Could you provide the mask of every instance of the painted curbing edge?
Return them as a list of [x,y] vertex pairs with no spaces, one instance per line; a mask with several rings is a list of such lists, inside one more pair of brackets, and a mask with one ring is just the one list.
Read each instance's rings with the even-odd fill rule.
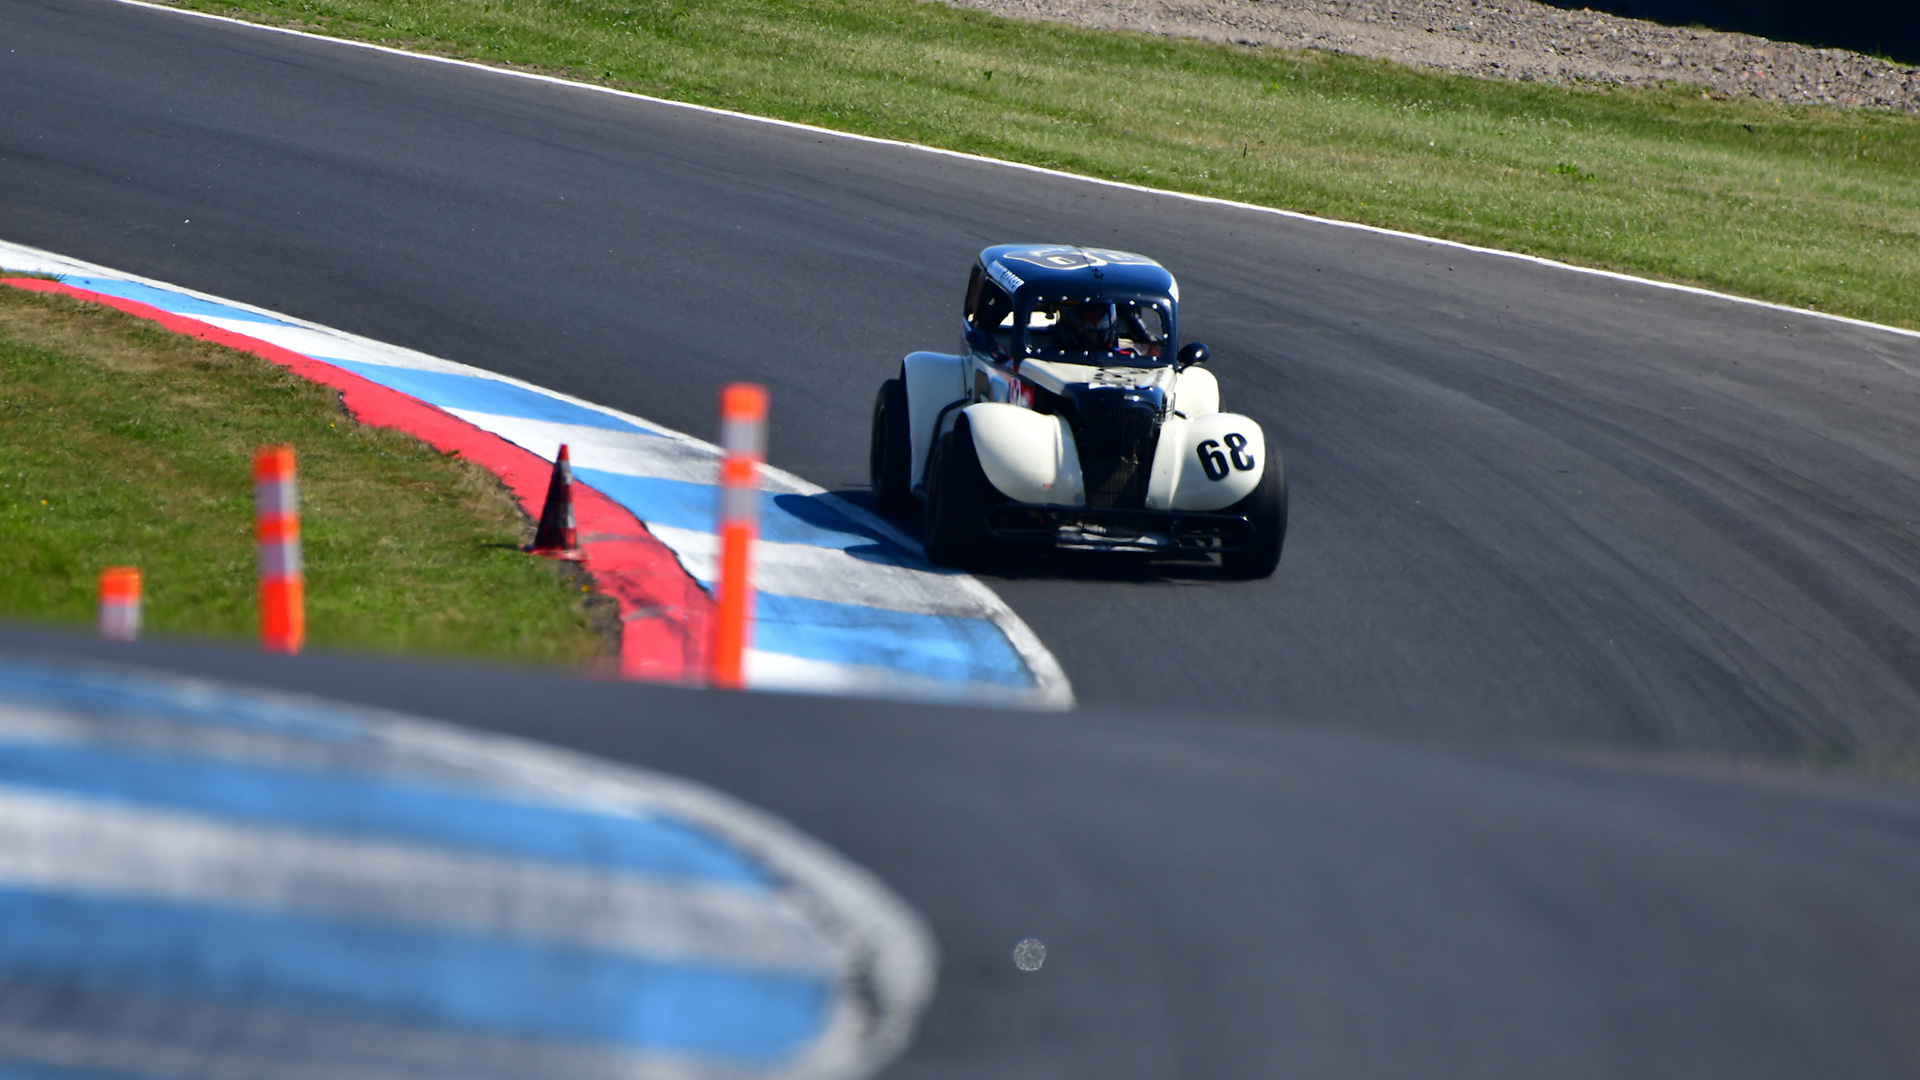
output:
[[[587,485],[576,486],[576,513],[586,535],[587,569],[601,589],[620,605],[622,620],[620,668],[623,676],[689,683],[699,677],[711,602],[674,557],[625,509]],[[539,512],[549,466],[534,455],[437,408],[338,367],[267,342],[134,301],[40,279],[0,278],[0,284],[26,291],[67,296],[116,309],[178,333],[254,354],[307,380],[340,391],[344,407],[359,423],[402,431],[443,452],[454,450],[498,477],[530,516]]]
[[[629,510],[587,485],[576,485],[583,540],[590,551],[589,571],[622,606],[622,674],[658,680],[689,681],[700,675],[712,600],[680,563]],[[58,291],[111,306],[182,332],[255,353],[313,380],[342,390],[350,383],[359,393],[406,399],[417,410],[477,436],[486,457],[511,459],[520,474],[536,461],[535,475],[517,481],[484,460],[475,460],[506,481],[529,514],[537,517],[549,464],[463,420],[326,362],[147,305],[35,279],[8,283],[32,291]],[[475,373],[629,423],[717,456],[719,447],[612,408],[499,373],[474,368],[272,310],[17,243],[0,240],[0,249],[22,252],[40,265],[84,276],[110,276],[318,332],[377,351],[404,355],[427,370]],[[1075,706],[1071,683],[1058,661],[1027,624],[986,585],[966,574],[948,578],[987,613],[987,621],[1000,630],[1035,682],[1031,689],[1005,692],[980,684],[961,698],[978,704],[1060,710]],[[832,504],[845,518],[872,529],[914,555],[923,556],[921,545],[875,514],[785,470],[765,464],[762,472],[781,485]],[[435,439],[403,424],[385,422],[435,444]]]
[[[970,575],[958,575],[953,580],[991,612],[990,621],[1001,630],[1035,679],[1035,692],[1027,698],[1035,707],[1045,709],[1070,709],[1075,703],[1070,681],[1057,659],[1028,625],[986,585]],[[837,495],[824,493],[821,498],[850,520],[866,526],[917,557],[924,558],[924,547],[918,539],[910,536],[877,514]]]

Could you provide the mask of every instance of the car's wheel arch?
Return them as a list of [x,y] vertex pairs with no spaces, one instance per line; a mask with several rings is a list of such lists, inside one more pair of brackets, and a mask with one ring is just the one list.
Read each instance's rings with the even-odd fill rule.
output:
[[922,351],[908,354],[901,363],[901,376],[906,390],[908,421],[912,453],[910,469],[913,487],[917,493],[923,488],[935,444],[947,428],[952,409],[965,404],[967,400],[965,380],[967,357]]
[[1037,505],[1076,506],[1085,505],[1085,488],[1078,449],[1071,427],[1062,417],[1008,404],[981,401],[957,410],[955,431],[962,422],[987,479],[1002,495],[1018,502]]

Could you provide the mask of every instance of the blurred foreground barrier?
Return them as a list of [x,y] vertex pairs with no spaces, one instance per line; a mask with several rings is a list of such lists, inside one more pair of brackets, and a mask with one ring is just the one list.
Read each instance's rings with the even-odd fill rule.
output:
[[262,448],[256,452],[254,467],[260,608],[261,647],[272,652],[299,653],[304,641],[304,585],[298,513],[294,447],[286,443]]
[[745,685],[745,654],[751,642],[753,609],[752,552],[758,529],[761,481],[759,468],[764,460],[768,394],[763,386],[736,383],[728,385],[721,393],[721,447],[724,454],[720,470],[718,525],[721,547],[711,681],[717,687],[742,690]]
[[142,584],[139,569],[134,567],[107,567],[100,572],[98,588],[98,635],[105,640],[132,641],[138,637],[141,621],[142,597]]
[[787,824],[710,788],[574,753],[401,715],[93,665],[60,664],[0,653],[0,1079],[41,1080],[863,1080],[903,1046],[935,982],[933,941],[918,917],[869,873]]

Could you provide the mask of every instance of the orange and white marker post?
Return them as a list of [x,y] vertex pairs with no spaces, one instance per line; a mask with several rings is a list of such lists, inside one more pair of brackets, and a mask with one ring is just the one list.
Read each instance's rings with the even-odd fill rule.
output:
[[98,587],[98,634],[101,639],[117,641],[132,641],[137,639],[141,625],[142,605],[142,584],[140,572],[136,567],[107,567],[100,572]]
[[260,448],[255,454],[254,469],[260,608],[260,640],[264,650],[291,654],[299,652],[304,642],[304,584],[299,523],[294,448],[288,443]]
[[729,384],[721,393],[721,446],[724,454],[720,470],[718,526],[721,546],[716,617],[711,664],[711,683],[724,689],[745,689],[745,654],[751,642],[753,601],[752,550],[758,532],[761,482],[760,469],[764,459],[768,396],[764,387],[752,384]]

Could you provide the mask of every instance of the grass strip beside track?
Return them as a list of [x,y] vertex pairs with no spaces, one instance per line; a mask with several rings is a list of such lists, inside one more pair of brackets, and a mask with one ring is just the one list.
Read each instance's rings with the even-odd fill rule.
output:
[[248,638],[257,628],[250,457],[258,445],[291,441],[299,456],[310,639],[314,644],[569,663],[588,662],[611,649],[610,601],[582,591],[582,575],[517,551],[530,531],[514,500],[489,473],[393,431],[363,427],[349,419],[334,393],[256,357],[181,336],[105,307],[0,287],[0,616],[89,626],[94,618],[96,575],[104,565],[138,565],[144,576],[146,626],[153,632]]
[[1709,287],[1920,329],[1920,119],[1886,113],[1702,99],[1699,87],[1621,90],[1482,80],[1321,52],[1262,50],[1002,19],[915,0],[173,0],[179,6],[498,64],[511,64],[681,100],[1036,164],[1096,176],[1292,209]]

